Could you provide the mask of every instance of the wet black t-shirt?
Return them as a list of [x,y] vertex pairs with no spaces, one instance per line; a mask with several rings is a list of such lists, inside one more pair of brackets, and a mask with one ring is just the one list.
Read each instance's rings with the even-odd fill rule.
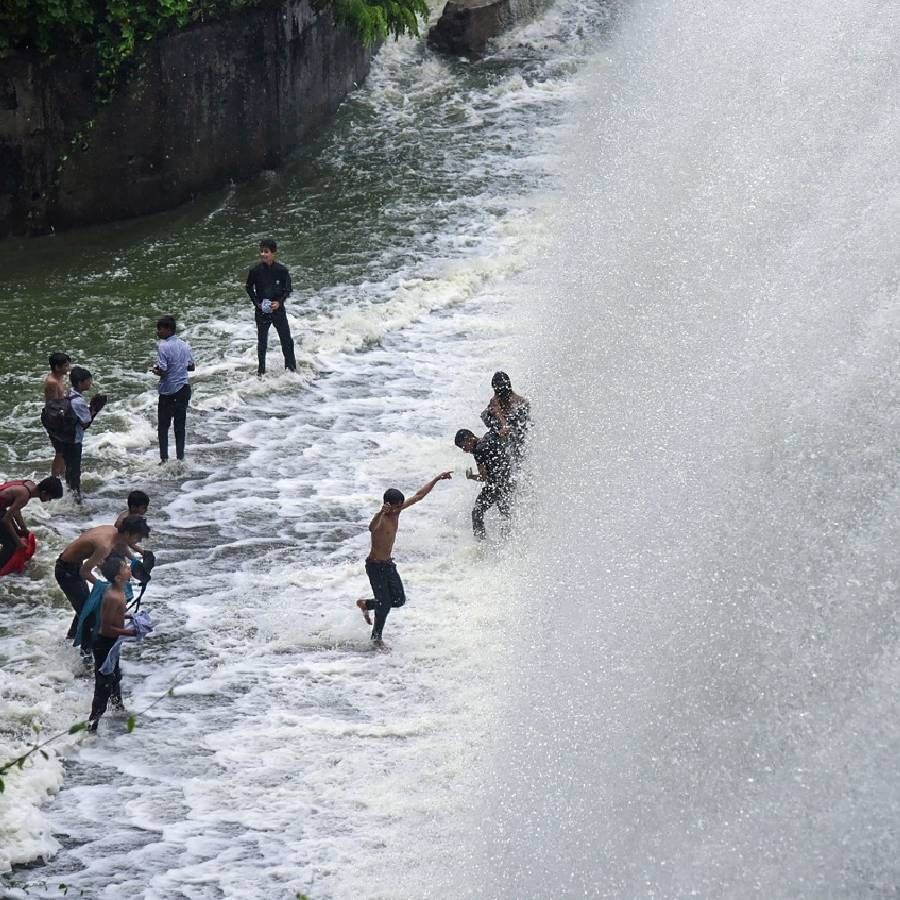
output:
[[270,267],[261,261],[249,271],[246,286],[247,292],[257,309],[262,300],[266,299],[283,303],[291,292],[292,286],[289,273],[285,266],[278,262],[273,262]]
[[477,464],[484,469],[488,481],[494,483],[502,483],[509,480],[511,472],[511,461],[504,442],[496,432],[489,431],[477,443],[473,451],[473,455]]

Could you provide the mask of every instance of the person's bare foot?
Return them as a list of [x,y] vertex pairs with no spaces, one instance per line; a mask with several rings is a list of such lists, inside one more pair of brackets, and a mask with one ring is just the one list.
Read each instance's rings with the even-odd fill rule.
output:
[[368,611],[365,599],[361,598],[356,601],[357,607],[362,611],[366,624],[371,625],[372,621]]

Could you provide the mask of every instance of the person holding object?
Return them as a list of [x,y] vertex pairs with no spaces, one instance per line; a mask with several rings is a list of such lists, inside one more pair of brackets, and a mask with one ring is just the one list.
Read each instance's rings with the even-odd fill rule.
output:
[[372,624],[369,612],[374,610],[375,616],[371,639],[376,648],[383,649],[382,632],[390,609],[404,606],[406,599],[403,585],[391,555],[398,530],[400,513],[421,500],[431,492],[438,481],[452,478],[452,473],[448,471],[437,475],[408,500],[395,488],[388,489],[383,496],[383,505],[370,522],[371,548],[365,563],[365,569],[375,597],[369,599],[361,598],[355,604],[361,610],[367,624]]
[[279,336],[284,358],[285,369],[294,372],[296,368],[294,344],[285,310],[285,302],[292,289],[290,274],[285,266],[277,261],[277,242],[271,239],[263,239],[259,246],[260,262],[250,269],[246,283],[246,290],[254,306],[258,338],[258,375],[265,375],[269,328],[274,325]]
[[465,476],[469,479],[483,482],[484,486],[476,499],[472,514],[473,533],[480,540],[485,538],[484,515],[490,507],[496,505],[504,519],[510,515],[511,496],[514,489],[514,483],[512,475],[512,463],[502,438],[495,432],[489,431],[480,440],[469,429],[459,429],[455,436],[455,445],[466,453],[470,453],[474,456],[478,472],[468,469]]
[[491,383],[494,394],[480,417],[486,426],[506,441],[507,449],[514,463],[521,461],[524,451],[530,420],[530,406],[529,401],[512,390],[510,378],[505,372],[498,371],[493,375]]
[[186,425],[186,412],[192,394],[188,374],[196,369],[191,346],[176,335],[176,320],[171,316],[164,316],[157,321],[157,335],[160,341],[156,363],[151,371],[160,378],[158,389],[158,438],[161,464],[168,461],[168,431],[174,419],[174,428],[177,460],[183,460],[185,455]]
[[68,640],[75,638],[81,611],[96,582],[93,571],[107,556],[116,555],[129,559],[133,556],[130,547],[137,545],[149,536],[151,530],[142,516],[128,516],[117,526],[97,526],[87,530],[65,548],[56,561],[55,570],[56,581],[71,604],[75,613],[67,635]]
[[68,395],[72,412],[75,418],[74,438],[72,443],[65,445],[66,482],[72,492],[77,504],[82,504],[81,483],[81,473],[83,440],[85,430],[90,427],[96,417],[106,404],[107,400],[106,396],[98,393],[89,402],[83,395],[93,387],[92,374],[86,369],[76,366],[70,371],[70,380],[72,387]]
[[31,499],[38,497],[42,503],[61,498],[63,494],[62,484],[57,477],[51,476],[38,483],[28,479],[11,481],[0,485],[0,570],[4,569],[19,548],[24,547],[29,532],[21,513]]
[[[71,357],[61,352],[55,352],[49,355],[50,372],[45,378],[43,387],[44,391],[45,412],[42,413],[42,423],[46,427],[51,421],[50,417],[55,411],[57,416],[65,416],[64,407],[66,403],[67,378],[71,365]],[[55,456],[51,468],[51,476],[59,478],[65,474],[65,442],[61,440],[48,428],[48,435],[55,452]]]
[[120,636],[135,636],[135,628],[125,628],[126,609],[125,586],[131,578],[131,568],[129,562],[120,556],[111,555],[100,566],[101,574],[110,583],[104,594],[100,610],[98,630],[92,644],[94,664],[95,684],[90,719],[89,731],[96,733],[100,718],[107,709],[111,696],[116,697],[121,705],[121,673],[117,662],[111,674],[105,675],[100,671],[108,655]]

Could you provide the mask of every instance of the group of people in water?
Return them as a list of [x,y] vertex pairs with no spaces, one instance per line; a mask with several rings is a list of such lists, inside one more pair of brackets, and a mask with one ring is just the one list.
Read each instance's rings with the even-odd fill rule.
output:
[[[485,514],[494,505],[505,520],[509,515],[516,486],[516,476],[525,451],[531,415],[529,400],[513,391],[510,378],[505,372],[496,372],[492,379],[493,395],[480,417],[488,430],[479,438],[471,430],[463,428],[456,432],[454,442],[459,449],[473,456],[476,466],[466,469],[466,478],[483,483],[471,513],[474,536],[480,541],[486,537]],[[401,512],[420,501],[431,492],[439,481],[450,479],[453,473],[446,471],[437,475],[408,499],[395,487],[384,492],[382,505],[369,524],[371,544],[365,567],[374,597],[357,599],[356,604],[372,629],[371,638],[376,647],[383,648],[383,630],[390,609],[404,606],[406,600],[403,584],[392,557]]]
[[[92,663],[95,683],[88,728],[95,730],[109,704],[122,709],[118,650],[123,641],[142,638],[153,627],[147,615],[139,612],[140,597],[133,603],[132,581],[146,587],[154,562],[153,553],[140,545],[151,533],[146,518],[151,499],[144,491],[134,490],[114,524],[90,527],[64,548],[55,563],[54,578],[75,611],[66,638],[79,647],[86,661]],[[22,571],[35,546],[22,514],[31,499],[46,502],[63,497],[63,477],[77,505],[81,505],[81,453],[84,435],[107,402],[102,393],[86,398],[94,383],[91,373],[60,351],[49,356],[50,373],[44,378],[44,407],[41,418],[54,451],[50,476],[38,482],[26,478],[0,484],[0,575]],[[466,470],[466,477],[482,484],[470,517],[476,539],[485,538],[485,513],[495,505],[503,519],[508,517],[530,425],[530,401],[513,391],[509,375],[497,371],[492,380],[493,395],[480,417],[488,430],[480,437],[465,427],[455,433],[455,446],[474,457],[475,466]],[[449,471],[438,474],[408,499],[395,487],[384,492],[382,506],[369,523],[371,546],[364,566],[374,596],[356,601],[371,630],[373,645],[383,649],[383,630],[390,610],[405,605],[404,587],[392,557],[401,512],[425,498],[439,481],[451,478]],[[185,419],[191,393],[188,377],[195,367],[191,346],[176,336],[176,319],[166,315],[157,321],[158,353],[152,372],[159,377],[158,433],[161,463],[168,460],[168,431],[174,422],[176,458],[185,458]],[[260,242],[260,261],[248,274],[246,289],[254,306],[258,337],[258,375],[264,374],[268,331],[273,324],[280,336],[286,370],[296,370],[294,348],[284,306],[291,289],[290,274],[276,259],[277,245],[272,239]]]

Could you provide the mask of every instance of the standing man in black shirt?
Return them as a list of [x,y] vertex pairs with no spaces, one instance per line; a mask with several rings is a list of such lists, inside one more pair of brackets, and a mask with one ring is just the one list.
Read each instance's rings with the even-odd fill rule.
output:
[[464,451],[474,456],[478,471],[467,470],[466,477],[472,480],[481,481],[485,485],[476,499],[472,514],[473,531],[477,539],[485,538],[484,518],[486,511],[495,504],[504,518],[509,516],[511,496],[514,488],[511,467],[511,461],[503,440],[496,432],[489,431],[479,440],[471,430],[461,429],[455,434],[455,445]]
[[285,309],[285,302],[292,289],[290,275],[286,267],[277,261],[277,242],[271,239],[260,241],[259,252],[261,261],[249,271],[246,288],[255,309],[255,318],[258,334],[258,376],[265,373],[269,329],[273,323],[279,336],[287,370],[296,371],[294,345]]

